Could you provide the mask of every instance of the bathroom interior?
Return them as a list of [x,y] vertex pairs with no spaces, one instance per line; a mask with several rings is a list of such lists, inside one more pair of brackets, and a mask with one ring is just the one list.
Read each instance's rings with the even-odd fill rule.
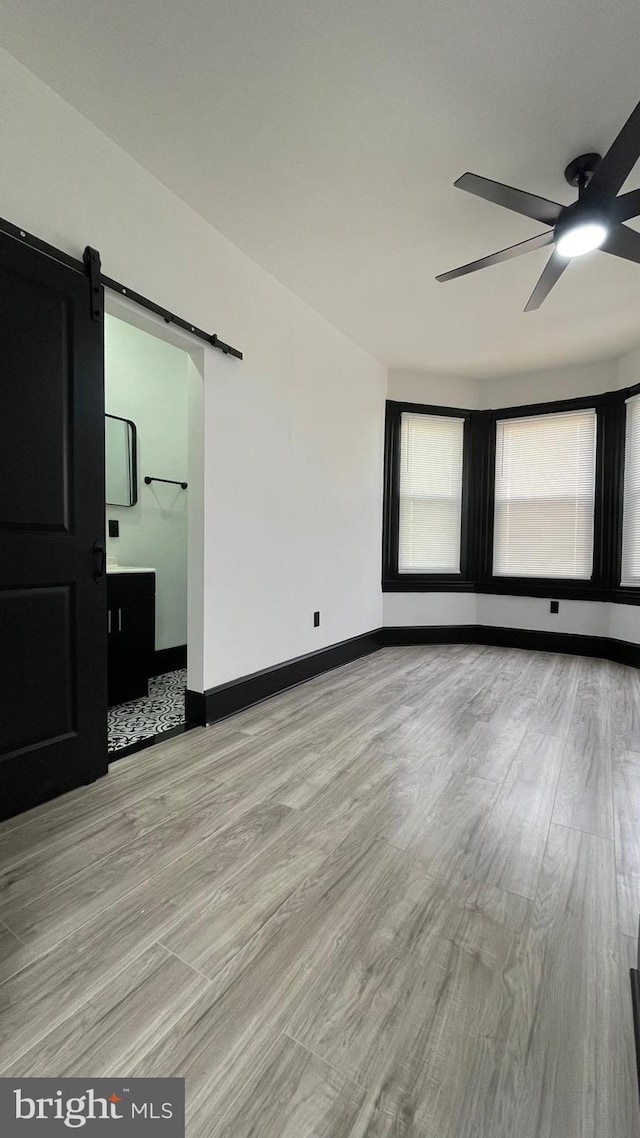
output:
[[187,650],[188,353],[111,314],[105,317],[105,406],[108,675],[108,747],[110,760],[120,758],[184,730]]

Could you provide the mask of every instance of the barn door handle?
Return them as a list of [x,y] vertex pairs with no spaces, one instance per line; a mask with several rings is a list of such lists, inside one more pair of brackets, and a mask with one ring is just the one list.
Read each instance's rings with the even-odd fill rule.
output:
[[105,574],[106,554],[104,542],[97,538],[93,545],[93,577],[95,582],[99,582]]

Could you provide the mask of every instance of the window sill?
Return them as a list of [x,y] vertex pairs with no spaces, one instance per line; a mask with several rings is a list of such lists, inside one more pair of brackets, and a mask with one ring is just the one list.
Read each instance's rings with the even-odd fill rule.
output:
[[494,595],[527,597],[551,600],[578,600],[588,602],[612,602],[630,604],[640,604],[640,589],[624,588],[606,589],[596,586],[590,581],[573,581],[564,579],[510,578],[494,578],[483,581],[470,581],[457,577],[452,578],[404,575],[382,579],[382,593],[389,592],[419,593],[424,592],[461,592]]
[[423,592],[473,592],[476,587],[475,582],[466,580],[459,576],[439,576],[399,574],[399,575],[382,579],[382,592],[406,592],[410,593]]
[[630,586],[621,586],[611,591],[610,600],[614,603],[636,605],[640,605],[640,587]]
[[591,581],[573,580],[564,578],[556,579],[516,577],[518,578],[501,577],[478,583],[476,591],[480,593],[550,599],[568,599],[590,601],[606,601],[610,599],[611,591],[595,585]]

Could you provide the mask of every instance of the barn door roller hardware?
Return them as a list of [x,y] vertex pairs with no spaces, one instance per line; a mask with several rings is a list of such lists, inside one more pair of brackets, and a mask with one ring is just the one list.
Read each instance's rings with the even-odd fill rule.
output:
[[80,261],[4,219],[0,217],[0,232],[26,245],[77,272],[88,275],[90,284],[92,317],[96,320],[102,319],[103,311],[102,287],[108,288],[131,300],[162,318],[167,324],[174,324],[186,332],[227,354],[242,360],[243,353],[221,339],[214,333],[209,333],[122,284],[102,274],[100,255],[98,251],[89,246],[85,248],[83,260]]
[[93,320],[101,320],[103,313],[103,299],[100,255],[98,251],[87,246],[84,252],[83,258],[86,269],[89,276],[91,303],[91,312]]
[[[239,359],[243,358],[242,352],[221,340],[215,333],[209,333],[195,325],[171,312],[155,302],[145,297],[111,278],[101,274],[101,281],[103,286],[125,297],[161,317],[169,324],[173,324],[192,335],[227,354]],[[89,265],[94,255],[100,256],[88,246],[85,250],[85,264],[89,256]]]

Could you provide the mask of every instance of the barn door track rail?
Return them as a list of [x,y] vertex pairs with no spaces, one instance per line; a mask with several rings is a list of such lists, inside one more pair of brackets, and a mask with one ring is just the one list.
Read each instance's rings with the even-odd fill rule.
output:
[[94,320],[103,319],[101,287],[105,287],[132,301],[163,319],[168,324],[173,324],[187,333],[229,355],[242,361],[243,353],[218,337],[217,333],[209,333],[128,287],[102,273],[100,253],[88,245],[85,249],[82,262],[76,259],[8,221],[0,217],[0,232],[19,241],[24,244],[80,273],[88,275],[90,283],[92,313]]

